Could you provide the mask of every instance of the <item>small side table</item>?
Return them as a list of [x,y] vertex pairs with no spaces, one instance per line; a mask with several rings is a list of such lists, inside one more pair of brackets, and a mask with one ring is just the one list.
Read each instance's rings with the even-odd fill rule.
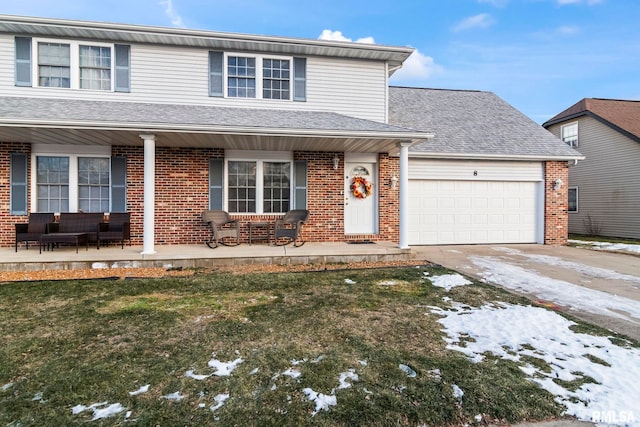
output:
[[[258,222],[249,222],[249,244],[251,245],[254,240],[266,240],[268,246],[271,241],[271,236],[272,222],[260,221]],[[258,231],[258,235],[254,236],[256,231]]]

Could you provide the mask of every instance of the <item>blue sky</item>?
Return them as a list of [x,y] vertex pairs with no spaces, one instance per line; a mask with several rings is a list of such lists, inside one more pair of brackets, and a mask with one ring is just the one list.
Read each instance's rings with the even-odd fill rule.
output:
[[412,47],[417,50],[404,69],[394,75],[391,84],[435,88],[484,90],[493,92],[540,124],[585,97],[593,97],[640,100],[640,0],[325,0],[321,1],[283,0],[55,0],[0,0],[0,13],[34,16],[102,21],[308,38],[331,38]]

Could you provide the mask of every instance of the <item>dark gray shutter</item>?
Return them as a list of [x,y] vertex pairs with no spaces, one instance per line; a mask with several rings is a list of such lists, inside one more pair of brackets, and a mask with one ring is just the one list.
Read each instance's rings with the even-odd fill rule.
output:
[[294,63],[294,90],[293,101],[306,101],[306,58],[296,57],[293,59]]
[[31,55],[32,39],[28,37],[15,37],[15,86],[32,86],[32,78]]
[[223,159],[209,159],[209,210],[223,210],[223,193],[224,171],[224,163]]
[[294,180],[293,184],[294,190],[294,209],[307,209],[307,162],[303,160],[299,160],[294,162]]
[[11,160],[10,187],[10,213],[13,215],[27,215],[27,154],[21,153],[11,153]]
[[127,161],[126,157],[111,157],[111,212],[127,212],[127,193],[126,189],[127,173]]
[[114,90],[117,92],[130,92],[130,45],[121,45],[115,44],[115,79]]
[[209,51],[209,96],[216,97],[224,97],[223,82],[223,52],[215,51]]

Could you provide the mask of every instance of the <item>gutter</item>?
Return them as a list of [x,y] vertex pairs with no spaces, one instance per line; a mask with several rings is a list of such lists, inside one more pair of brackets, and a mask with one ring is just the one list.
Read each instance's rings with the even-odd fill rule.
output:
[[584,160],[586,157],[582,155],[577,156],[561,155],[550,155],[546,156],[540,155],[519,155],[497,154],[460,153],[434,153],[409,151],[409,158],[438,159],[450,159],[473,160],[505,160],[528,161],[571,161],[576,162],[579,160]]

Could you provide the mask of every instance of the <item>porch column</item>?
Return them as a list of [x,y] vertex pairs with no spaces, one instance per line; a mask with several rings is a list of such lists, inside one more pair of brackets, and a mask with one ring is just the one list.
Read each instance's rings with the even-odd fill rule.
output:
[[144,198],[143,239],[143,246],[142,255],[147,255],[156,253],[154,245],[155,239],[155,134],[141,134],[140,136],[144,141]]
[[413,144],[408,141],[406,142],[400,142],[398,145],[400,149],[400,161],[399,165],[400,169],[399,188],[399,230],[400,234],[399,239],[399,248],[404,249],[409,249],[408,240],[408,212],[409,208],[408,204],[409,198],[408,164],[408,157],[409,147]]

